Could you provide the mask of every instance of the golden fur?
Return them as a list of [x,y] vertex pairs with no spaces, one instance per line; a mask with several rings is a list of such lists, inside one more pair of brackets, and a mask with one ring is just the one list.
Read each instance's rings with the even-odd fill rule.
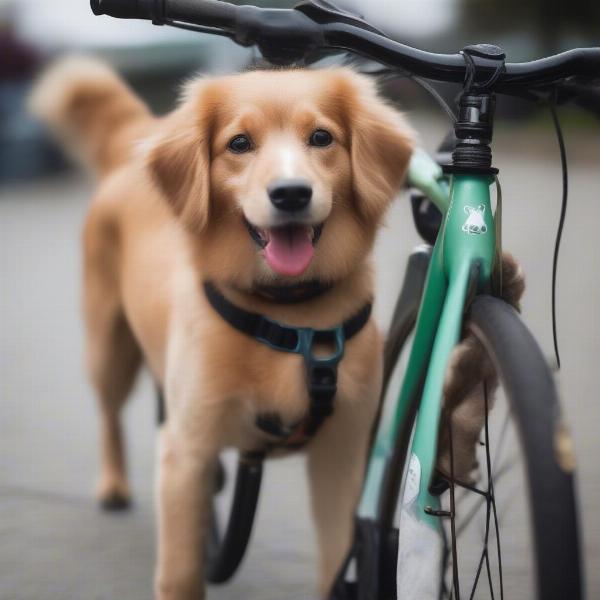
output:
[[[180,105],[164,118],[156,118],[109,68],[89,59],[68,59],[51,68],[36,87],[31,106],[100,177],[84,230],[84,305],[89,373],[98,395],[101,416],[102,456],[98,495],[106,504],[124,502],[129,498],[119,414],[143,360],[165,392],[168,419],[161,431],[157,487],[159,523],[156,593],[161,600],[203,598],[201,541],[215,460],[223,446],[254,449],[266,439],[253,425],[257,412],[275,412],[287,423],[303,417],[309,404],[301,357],[271,350],[231,328],[207,303],[200,285],[208,277],[235,303],[289,324],[319,328],[340,324],[373,297],[370,256],[377,228],[404,179],[413,143],[413,135],[401,116],[379,97],[372,81],[347,69],[255,71],[233,76],[197,79],[186,86]],[[319,546],[319,593],[324,597],[350,541],[354,508],[361,485],[368,437],[379,395],[382,357],[380,336],[372,320],[348,345],[341,365],[334,412],[307,448],[308,471]],[[319,280],[333,286],[324,296],[296,305],[275,304],[254,293],[255,286],[285,281],[270,269],[245,228],[243,216],[261,227],[270,219],[265,190],[273,178],[290,166],[313,186],[312,219],[326,222],[309,268],[295,280]],[[252,152],[237,155],[228,150],[228,141],[239,132],[248,133],[256,145]],[[325,148],[310,147],[305,141],[317,127],[333,133],[334,143]]]
[[[102,465],[98,491],[101,501],[125,500],[129,496],[119,414],[143,358],[166,393],[168,420],[161,432],[158,487],[159,509],[159,546],[156,582],[158,598],[199,598],[203,594],[201,539],[212,468],[220,449],[228,444],[249,450],[265,440],[252,423],[257,412],[277,412],[286,423],[304,416],[308,400],[301,357],[274,351],[235,331],[208,306],[199,284],[209,277],[236,303],[284,322],[300,326],[325,327],[338,324],[361,308],[373,295],[370,255],[377,227],[403,180],[412,148],[412,134],[400,115],[380,99],[372,82],[347,69],[258,71],[233,76],[195,80],[187,86],[178,109],[164,118],[156,118],[109,69],[92,61],[73,58],[53,67],[38,84],[31,103],[101,177],[84,229],[84,301],[89,371],[101,403]],[[353,511],[361,483],[368,434],[377,403],[381,373],[381,339],[372,320],[348,345],[340,370],[335,412],[308,447],[308,466],[319,545],[319,591],[324,596],[350,540]],[[326,224],[308,271],[296,279],[318,279],[334,286],[326,295],[298,305],[275,305],[252,292],[257,284],[282,282],[267,266],[244,227],[242,212],[260,221],[264,216],[265,189],[279,168],[278,158],[283,152],[294,153],[294,171],[312,183],[315,216]],[[239,131],[251,134],[257,150],[244,156],[228,152],[227,141]],[[317,126],[331,131],[336,141],[328,148],[308,147],[305,140]]]

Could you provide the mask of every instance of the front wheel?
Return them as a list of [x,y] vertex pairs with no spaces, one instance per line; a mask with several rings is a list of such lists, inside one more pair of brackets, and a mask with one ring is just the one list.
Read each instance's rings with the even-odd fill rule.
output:
[[[583,597],[583,582],[574,477],[574,461],[571,441],[563,421],[553,377],[537,344],[513,308],[498,298],[480,296],[472,303],[466,328],[480,343],[490,360],[499,381],[494,403],[484,382],[481,396],[484,423],[475,456],[478,467],[469,480],[456,480],[447,471],[436,480],[444,510],[440,520],[444,549],[441,570],[440,598],[491,598],[557,600],[575,600]],[[455,454],[459,440],[454,439],[450,446]]]

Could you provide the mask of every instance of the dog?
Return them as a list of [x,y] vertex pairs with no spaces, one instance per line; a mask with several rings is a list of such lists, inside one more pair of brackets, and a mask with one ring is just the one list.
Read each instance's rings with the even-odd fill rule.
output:
[[[73,58],[60,61],[43,75],[32,96],[31,107],[99,178],[85,224],[83,294],[87,365],[100,407],[101,467],[97,494],[100,502],[111,509],[127,505],[130,497],[119,417],[140,365],[145,362],[165,396],[167,419],[160,431],[157,486],[158,506],[158,553],[155,580],[156,596],[162,600],[203,598],[203,540],[217,457],[225,446],[250,451],[274,440],[256,425],[257,415],[275,415],[284,425],[303,421],[311,403],[301,355],[280,352],[235,329],[212,306],[203,287],[208,281],[226,301],[242,310],[297,327],[320,329],[338,326],[374,299],[371,253],[378,228],[404,180],[416,137],[402,115],[381,98],[372,80],[346,68],[251,71],[231,76],[195,78],[185,86],[178,107],[165,117],[156,117],[110,68],[90,58]],[[347,343],[339,366],[333,412],[305,446],[313,514],[317,529],[319,595],[325,597],[351,541],[354,509],[360,492],[371,426],[377,410],[382,378],[382,336],[371,317]],[[272,290],[304,290],[316,287],[318,293],[290,302],[272,297]],[[455,372],[445,390],[461,389]],[[465,348],[469,362],[476,362],[480,353]]]

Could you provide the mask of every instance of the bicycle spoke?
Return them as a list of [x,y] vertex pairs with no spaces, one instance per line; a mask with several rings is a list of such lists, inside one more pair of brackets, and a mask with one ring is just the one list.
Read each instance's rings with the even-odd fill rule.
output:
[[494,600],[494,587],[493,585],[491,572],[489,560],[489,554],[486,548],[485,557],[486,567],[490,589],[492,600]]
[[473,600],[474,596],[477,586],[483,564],[485,553],[485,548],[480,558],[480,559],[476,573],[475,579],[471,593],[470,598],[470,600]]
[[496,535],[496,540],[498,563],[498,567],[500,582],[500,596],[501,600],[505,599],[504,598],[503,577],[502,565],[501,546],[499,533],[498,520],[496,504],[494,495],[492,493],[492,506],[494,519],[494,523]]
[[455,485],[456,485],[466,490],[482,496],[487,497],[488,493],[487,491],[481,490],[475,486],[469,484],[465,482],[457,481],[455,481]]
[[453,437],[452,430],[451,419],[448,419],[449,435],[450,465],[450,473],[452,482],[450,488],[450,504],[451,526],[452,545],[453,567],[453,585],[457,600],[460,600],[460,596],[458,570],[458,559],[456,541],[455,509],[456,509],[455,503],[454,468]]
[[[458,572],[458,561],[456,540],[472,522],[484,503],[486,504],[486,512],[481,554],[478,561],[477,568],[469,598],[474,599],[479,584],[484,563],[486,568],[489,590],[492,600],[496,598],[493,571],[489,553],[490,522],[493,517],[493,533],[496,538],[496,551],[498,559],[498,570],[500,597],[503,600],[504,592],[498,510],[494,493],[494,483],[510,470],[515,461],[508,459],[499,465],[507,437],[508,425],[508,412],[502,422],[495,446],[497,452],[494,456],[493,467],[490,453],[489,402],[487,381],[483,383],[484,408],[485,412],[484,429],[484,441],[481,445],[485,447],[485,467],[488,481],[487,489],[481,489],[478,484],[454,480],[454,460],[452,426],[449,421],[450,476],[449,481],[450,520],[453,588],[449,595],[444,576],[441,597],[460,598],[460,584]],[[456,509],[458,502],[463,503],[469,492],[478,496],[478,500],[457,527],[456,521]],[[462,492],[457,501],[456,494],[457,486]],[[444,528],[444,540],[446,551],[448,544]],[[446,557],[444,563],[448,566]]]
[[[492,473],[491,460],[489,449],[490,445],[489,430],[489,402],[487,381],[484,380],[483,384],[485,413],[485,423],[484,427],[485,433],[486,455],[486,462],[488,478],[488,500],[486,518],[485,547],[486,549],[486,565],[492,600],[494,600],[494,591],[489,561],[488,547],[490,512],[490,505],[495,506],[494,489],[494,485]],[[497,527],[497,523],[495,520],[496,528],[496,535],[498,541],[499,539],[499,531]]]
[[[491,577],[490,573],[487,546],[489,531],[490,509],[490,501],[488,497],[487,501],[486,512],[486,524],[485,528],[483,544],[483,548],[478,568],[477,576],[474,583],[470,597],[471,600],[474,596],[476,590],[484,560],[485,560],[488,575],[488,579],[491,583],[490,577]],[[493,590],[492,595],[493,597]]]
[[[469,491],[480,496],[480,498],[463,519],[460,520],[460,524],[457,529],[457,536],[458,538],[470,524],[477,514],[488,497],[488,492],[462,482],[455,482],[457,485],[465,490],[465,494],[461,495],[456,505],[460,505],[463,500],[469,496]],[[511,470],[517,461],[516,460],[504,464],[493,477],[493,481],[498,481],[504,475]]]

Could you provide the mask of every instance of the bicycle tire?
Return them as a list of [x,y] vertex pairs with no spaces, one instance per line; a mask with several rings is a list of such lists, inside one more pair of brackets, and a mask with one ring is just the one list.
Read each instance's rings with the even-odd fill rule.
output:
[[583,597],[583,567],[581,558],[575,482],[572,456],[566,455],[569,446],[565,438],[566,434],[559,401],[552,374],[537,343],[512,306],[500,299],[489,296],[478,296],[471,305],[466,325],[467,329],[479,340],[490,358],[505,392],[521,445],[529,489],[529,504],[538,598],[544,600],[576,600]]

